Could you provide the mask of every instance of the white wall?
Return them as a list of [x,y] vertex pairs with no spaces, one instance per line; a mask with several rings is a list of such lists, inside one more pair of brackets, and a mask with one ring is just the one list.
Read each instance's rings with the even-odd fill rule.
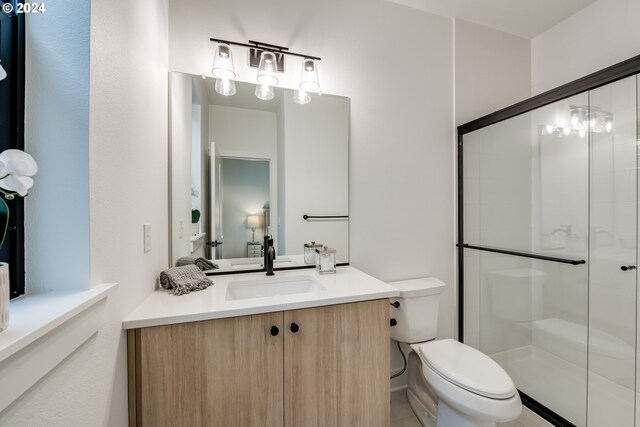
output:
[[[196,74],[210,69],[214,45],[208,39],[215,36],[239,41],[258,40],[288,46],[293,50],[320,56],[319,73],[324,92],[351,97],[350,190],[350,218],[351,263],[356,267],[383,280],[394,280],[430,275],[440,277],[449,285],[443,296],[439,332],[442,337],[454,335],[453,172],[453,45],[451,20],[421,12],[382,0],[303,2],[292,0],[278,0],[266,3],[255,0],[225,1],[171,0],[170,4],[169,39],[170,69]],[[253,81],[255,72],[244,65],[244,50],[236,50],[236,70],[240,80]],[[282,86],[293,87],[300,72],[292,71],[281,79]],[[386,52],[396,66],[391,74],[388,67],[376,65],[384,64]],[[299,63],[291,59],[292,68],[297,70]]]
[[172,266],[181,256],[190,256],[191,216],[192,154],[192,76],[173,72],[170,76],[171,82],[171,99],[170,103],[171,119],[171,199]]
[[314,99],[311,103],[303,105],[296,104],[290,96],[284,97],[284,159],[287,165],[283,190],[286,221],[279,223],[284,224],[287,254],[304,254],[304,243],[315,241],[336,250],[336,259],[341,262],[349,262],[349,222],[344,220],[308,221],[303,219],[303,214],[316,215],[348,215],[349,209],[348,175],[349,139],[349,100],[342,97],[324,95]]
[[[90,261],[91,283],[120,282],[107,323],[101,330],[46,377],[0,414],[0,426],[127,426],[126,342],[120,321],[155,288],[157,275],[167,264],[168,251],[167,214],[167,51],[167,6],[165,1],[140,0],[135,2],[92,0],[91,5],[91,46],[89,130],[90,222]],[[145,221],[152,224],[152,252],[144,254],[143,250],[142,225]],[[46,11],[55,17],[57,8],[62,14],[74,12],[78,2],[58,2]],[[78,260],[67,256],[63,265],[75,267]],[[66,241],[58,241],[57,251],[64,253]],[[65,194],[62,186],[59,197],[74,197]],[[69,215],[73,214],[73,205],[69,204]]]
[[[210,230],[210,196],[206,190],[209,186],[210,177],[209,174],[209,168],[210,164],[209,151],[210,140],[209,135],[209,100],[206,80],[196,77],[193,81],[193,88],[199,101],[200,117],[200,128],[199,132],[200,138],[200,190],[201,213],[200,226],[200,232],[208,233],[205,241],[214,240]],[[212,248],[205,246],[192,256],[204,256],[210,258],[208,253]]]
[[532,93],[535,95],[640,54],[640,27],[637,20],[640,15],[640,3],[636,0],[598,0],[586,8],[573,15],[532,40]]
[[[215,142],[219,155],[225,157],[240,157],[270,160],[270,169],[269,173],[271,222],[271,233],[277,236],[278,226],[276,221],[278,210],[277,176],[278,172],[277,133],[277,118],[274,112],[232,107],[225,107],[217,105],[209,105],[209,132],[211,141]],[[265,231],[263,223],[261,228],[256,230],[256,241],[262,241]],[[247,241],[251,241],[251,231],[247,229],[245,220],[245,234]],[[223,246],[223,258],[228,258],[227,252]],[[250,213],[261,214],[262,209]],[[222,226],[226,228],[226,223]]]
[[[202,110],[200,105],[194,102],[192,105],[192,120],[191,169],[192,192],[191,199],[191,207],[199,210],[202,214],[202,202],[201,197],[203,189],[203,183],[202,156],[202,137],[201,133],[202,127]],[[192,191],[198,192],[195,195]]]
[[[277,176],[277,194],[282,196],[278,198],[277,207],[278,217],[271,216],[271,222],[277,224],[278,222],[286,224],[287,219],[285,205],[285,183],[286,177],[285,146],[285,116],[284,102],[279,102],[277,106],[276,116],[277,120],[277,161],[279,166]],[[287,249],[286,244],[286,236],[285,227],[278,227],[278,233],[272,233],[276,236],[274,245],[275,244],[278,250],[277,254],[280,255],[286,254]]]
[[529,40],[464,20],[455,19],[455,95],[456,125],[460,125],[513,104],[529,97],[531,89],[531,49]]
[[[322,56],[320,76],[325,92],[351,97],[350,196],[351,264],[383,280],[394,280],[429,275],[439,277],[448,284],[441,305],[439,337],[454,335],[454,289],[453,122],[453,29],[451,20],[379,0],[329,1],[303,4],[294,0],[258,1],[142,0],[134,2],[95,0],[91,1],[90,160],[90,270],[92,283],[120,281],[110,321],[97,335],[0,416],[0,424],[12,426],[35,425],[126,425],[126,345],[119,321],[154,289],[158,272],[166,267],[168,255],[167,206],[167,61],[170,69],[197,74],[209,69],[213,47],[208,37],[216,36],[242,41],[257,39],[290,46],[294,50]],[[152,223],[152,252],[144,254],[142,248],[142,222]],[[375,67],[387,51],[397,60],[397,72],[390,76],[387,67]],[[236,60],[240,80],[253,80],[253,72]],[[293,87],[295,82],[283,79],[284,86]]]

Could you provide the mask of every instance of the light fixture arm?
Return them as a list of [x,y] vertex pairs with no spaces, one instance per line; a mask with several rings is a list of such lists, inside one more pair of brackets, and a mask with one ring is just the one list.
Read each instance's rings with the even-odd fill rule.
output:
[[245,43],[236,42],[220,39],[214,38],[210,38],[210,41],[219,43],[223,43],[231,45],[241,46],[249,48],[254,48],[281,54],[300,57],[305,58],[321,61],[321,58],[309,55],[298,53],[292,52],[286,47],[279,46],[261,42],[249,40],[249,44]]

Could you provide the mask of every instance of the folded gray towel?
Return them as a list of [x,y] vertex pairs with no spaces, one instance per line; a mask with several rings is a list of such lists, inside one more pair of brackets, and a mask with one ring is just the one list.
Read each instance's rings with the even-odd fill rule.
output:
[[211,270],[219,268],[218,265],[207,259],[202,257],[189,257],[185,256],[178,259],[176,263],[176,267],[187,265],[195,264],[197,266],[203,271],[207,270]]
[[185,266],[177,267],[167,269],[160,274],[160,284],[165,289],[169,289],[173,295],[181,295],[192,292],[205,289],[213,284],[213,282],[207,278],[197,266],[193,265],[189,265]]

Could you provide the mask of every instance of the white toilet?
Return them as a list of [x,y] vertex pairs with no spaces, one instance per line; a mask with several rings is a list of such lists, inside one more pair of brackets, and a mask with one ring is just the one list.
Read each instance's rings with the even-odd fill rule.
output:
[[488,356],[473,348],[452,339],[436,340],[437,323],[440,294],[446,285],[436,278],[422,278],[388,283],[400,290],[400,296],[391,300],[400,304],[396,307],[392,307],[391,318],[397,322],[391,329],[391,337],[398,342],[410,344],[411,350],[408,356],[408,385],[407,394],[410,405],[423,426],[428,427],[495,427],[497,422],[506,422],[516,419],[521,413],[522,405],[514,383],[506,372]]

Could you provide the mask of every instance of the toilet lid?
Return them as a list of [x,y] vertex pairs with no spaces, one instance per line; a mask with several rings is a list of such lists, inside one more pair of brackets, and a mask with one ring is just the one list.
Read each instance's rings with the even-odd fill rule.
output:
[[476,394],[495,399],[508,399],[515,395],[516,391],[515,385],[507,373],[493,360],[478,350],[452,339],[446,339],[424,343],[419,346],[419,354],[423,361],[438,374],[448,381],[460,387]]

